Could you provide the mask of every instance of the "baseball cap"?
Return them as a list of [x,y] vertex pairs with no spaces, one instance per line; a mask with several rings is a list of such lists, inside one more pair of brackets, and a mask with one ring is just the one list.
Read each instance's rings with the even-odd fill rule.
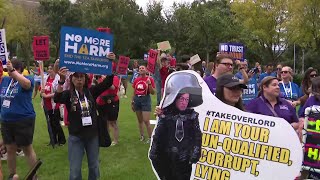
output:
[[237,86],[240,86],[242,88],[247,89],[247,86],[241,82],[240,83],[240,79],[239,79],[232,74],[227,74],[220,76],[217,80],[217,87],[221,86],[229,88]]

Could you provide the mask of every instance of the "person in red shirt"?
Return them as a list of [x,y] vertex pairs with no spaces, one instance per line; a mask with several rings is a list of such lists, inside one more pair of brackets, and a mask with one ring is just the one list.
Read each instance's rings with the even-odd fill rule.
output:
[[[118,144],[119,134],[119,130],[117,122],[119,110],[119,100],[118,93],[120,84],[120,80],[118,76],[114,76],[113,79],[113,85],[102,93],[99,96],[96,100],[98,112],[99,112],[99,116],[104,117],[107,123],[107,128],[110,127],[113,129],[113,137],[114,139],[111,145],[113,146],[114,145]],[[105,78],[105,76],[102,76],[98,81],[98,83],[101,83]]]
[[56,87],[53,86],[57,85],[57,83],[59,79],[59,75],[56,74],[53,70],[53,64],[48,66],[48,76],[46,76],[44,80],[45,84],[45,88],[41,90],[41,95],[43,99],[43,105],[47,120],[48,124],[48,130],[50,138],[50,144],[55,145],[53,144],[63,145],[67,142],[66,141],[64,133],[60,124],[61,119],[62,120],[59,108],[60,104],[59,103],[55,103],[53,99]]
[[158,61],[160,69],[159,72],[160,70],[161,86],[161,96],[163,95],[163,91],[165,83],[165,81],[169,74],[170,74],[169,71],[170,60],[164,52],[163,54],[161,54],[160,58],[160,62]]
[[134,93],[132,99],[132,110],[136,113],[139,125],[140,135],[140,141],[144,141],[144,133],[143,124],[145,124],[148,134],[149,138],[146,142],[146,143],[150,143],[150,139],[152,134],[152,130],[150,124],[151,100],[150,94],[154,95],[155,91],[155,89],[154,91],[155,85],[153,77],[147,76],[147,71],[145,66],[141,65],[140,67],[139,65],[139,77],[136,78],[133,83]]

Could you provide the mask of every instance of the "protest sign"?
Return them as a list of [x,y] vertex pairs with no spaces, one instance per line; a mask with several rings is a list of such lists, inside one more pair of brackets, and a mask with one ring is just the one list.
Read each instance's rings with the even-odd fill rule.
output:
[[122,75],[127,75],[127,71],[130,59],[129,57],[121,56],[119,56],[119,59],[117,69],[117,74]]
[[201,60],[198,54],[195,55],[190,58],[189,64],[190,63],[192,65],[193,65],[201,61]]
[[219,50],[220,54],[228,54],[232,56],[233,58],[233,60],[237,60],[244,61],[244,53],[245,53],[244,49],[244,45],[240,43],[220,43],[219,46]]
[[148,56],[148,54],[144,54],[144,60],[147,61],[148,61],[149,54]]
[[112,62],[108,60],[107,56],[109,52],[113,52],[113,35],[106,33],[100,32],[93,30],[82,29],[78,28],[66,27],[62,27],[61,31],[60,46],[60,67],[66,66],[70,71],[75,72],[91,73],[96,74],[108,75],[112,73]]
[[47,36],[34,36],[33,39],[33,46],[34,60],[48,60],[50,59],[49,44],[49,37]]
[[320,133],[320,106],[315,105],[310,107],[306,108],[306,116],[304,129],[307,131],[302,133],[305,135],[304,140],[304,144],[305,149],[304,154],[304,158],[303,165],[313,168],[320,169],[320,147],[319,143]]
[[6,65],[6,63],[8,59],[8,55],[6,42],[6,38],[5,29],[0,29],[0,58],[2,62],[2,65]]
[[162,51],[166,51],[171,49],[171,45],[170,45],[169,41],[165,41],[157,43],[158,50],[159,49]]
[[255,73],[249,80],[248,84],[247,82],[247,86],[248,88],[247,89],[243,89],[242,98],[243,104],[247,104],[253,99],[257,97],[258,93],[257,76]]
[[176,67],[176,59],[175,58],[171,58],[170,61],[170,67]]
[[[153,169],[158,179],[182,172],[184,179],[199,180],[216,179],[214,180],[235,179],[256,180],[261,179],[284,180],[291,180],[296,178],[299,174],[301,169],[302,155],[302,148],[297,134],[290,124],[283,119],[274,117],[244,112],[236,108],[223,103],[211,93],[207,85],[199,74],[193,71],[179,71],[171,74],[167,77],[164,89],[164,96],[160,104],[164,115],[159,116],[159,120],[153,133],[151,145],[149,151],[149,158],[152,163]],[[166,162],[170,158],[166,157],[168,153],[173,153],[175,160],[185,160],[192,163],[192,170],[188,171],[191,168],[186,165],[180,164],[176,167]],[[185,73],[191,74],[197,77],[198,84],[201,86],[201,96],[193,97],[194,95],[198,94],[198,90],[190,87],[197,87],[196,83],[191,84],[185,77]],[[178,108],[185,107],[189,107],[183,114],[177,115],[172,115],[171,112],[176,112],[166,108],[172,108],[172,104]],[[201,136],[200,140],[201,148],[196,145],[200,139],[193,139],[192,142],[186,142],[194,134],[199,134],[197,129],[201,129]],[[198,118],[199,128],[195,120],[192,128],[194,132],[184,128],[189,126],[188,122],[190,118]],[[184,125],[179,128],[179,118],[185,118]],[[172,147],[166,147],[168,142],[176,142]],[[173,83],[171,80],[175,75],[178,83]],[[160,146],[157,144],[162,138],[165,143]],[[194,100],[198,100],[203,99],[203,102],[195,104]],[[189,112],[194,112],[190,115],[182,116]],[[184,150],[189,147],[190,152]],[[170,141],[166,138],[174,138]],[[180,168],[179,171],[173,168]],[[167,129],[172,127],[176,129]],[[185,139],[181,139],[184,135]]]
[[155,70],[155,67],[157,59],[158,52],[155,50],[150,49],[148,55],[149,55],[148,58],[147,70],[151,73],[154,74]]

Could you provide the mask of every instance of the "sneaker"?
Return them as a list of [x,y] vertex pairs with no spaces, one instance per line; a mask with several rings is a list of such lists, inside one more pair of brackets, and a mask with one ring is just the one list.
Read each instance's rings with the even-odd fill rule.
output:
[[145,144],[150,144],[151,140],[151,138],[148,138],[145,142]]
[[16,152],[16,155],[21,157],[26,155],[24,153],[23,151],[19,151],[21,152]]
[[123,98],[127,98],[126,94],[125,96],[124,94]]
[[7,160],[7,153],[3,154],[2,154],[1,158],[1,162],[2,160],[5,161]]
[[119,143],[117,143],[113,141],[112,140],[111,146],[114,146],[118,144]]
[[141,135],[139,140],[141,141],[145,141],[143,140],[145,139],[143,135]]

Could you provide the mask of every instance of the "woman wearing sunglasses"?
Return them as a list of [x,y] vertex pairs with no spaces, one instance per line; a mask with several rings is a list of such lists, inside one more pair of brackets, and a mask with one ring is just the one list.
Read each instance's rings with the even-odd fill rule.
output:
[[305,72],[304,77],[301,84],[301,90],[303,94],[303,95],[300,99],[301,104],[300,105],[299,114],[303,113],[302,110],[302,108],[307,100],[311,94],[311,90],[312,80],[313,79],[318,76],[318,72],[315,68],[314,70],[312,67]]
[[281,80],[283,80],[279,82],[280,90],[280,97],[285,99],[294,107],[300,105],[300,99],[299,99],[302,95],[302,93],[299,87],[296,83],[292,82],[293,77],[292,76],[292,69],[288,66],[284,66],[281,71]]

